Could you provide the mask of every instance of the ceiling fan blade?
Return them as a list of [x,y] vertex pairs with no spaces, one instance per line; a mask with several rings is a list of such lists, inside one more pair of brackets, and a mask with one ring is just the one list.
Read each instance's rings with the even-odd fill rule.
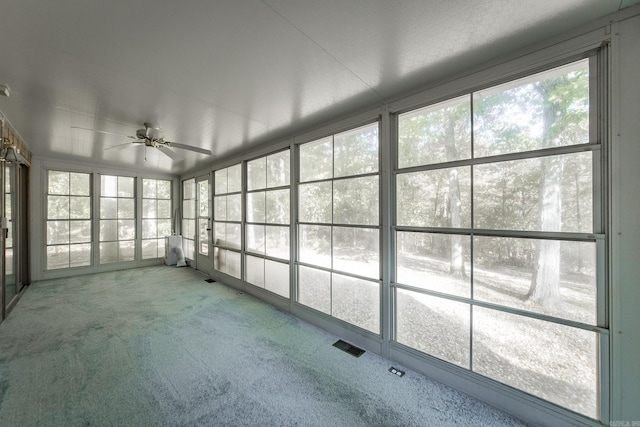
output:
[[196,152],[203,154],[212,155],[212,153],[210,150],[183,144],[172,142],[166,142],[172,147],[191,151]]
[[110,135],[115,135],[122,136],[134,139],[138,139],[136,137],[120,133],[114,132],[105,131],[88,128],[81,127],[75,126],[71,126],[71,128],[84,130],[91,131],[96,133],[100,133]]
[[119,151],[129,147],[132,142],[127,142],[123,143],[105,148],[105,151],[110,150]]
[[163,145],[159,145],[156,147],[160,150],[159,151],[171,158],[171,159],[175,161],[179,161],[183,160],[182,157],[172,150],[167,146]]

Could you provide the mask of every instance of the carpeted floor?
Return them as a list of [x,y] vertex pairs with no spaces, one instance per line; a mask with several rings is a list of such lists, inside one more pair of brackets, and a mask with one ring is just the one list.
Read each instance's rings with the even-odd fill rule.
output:
[[338,338],[247,295],[217,283],[206,283],[203,277],[190,269],[160,266],[37,282],[32,284],[7,320],[0,327],[0,426],[12,426],[420,426],[504,426],[523,425],[516,420],[480,402],[410,371],[400,379],[387,371],[392,363],[368,351],[358,359],[331,346]]

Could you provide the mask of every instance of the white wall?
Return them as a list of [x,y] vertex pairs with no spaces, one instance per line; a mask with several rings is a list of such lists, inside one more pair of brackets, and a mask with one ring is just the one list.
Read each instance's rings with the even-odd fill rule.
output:
[[611,281],[612,389],[612,407],[611,420],[627,422],[631,425],[640,425],[640,16],[613,25],[612,56],[612,90],[613,98],[612,113],[613,129],[612,142],[611,241]]

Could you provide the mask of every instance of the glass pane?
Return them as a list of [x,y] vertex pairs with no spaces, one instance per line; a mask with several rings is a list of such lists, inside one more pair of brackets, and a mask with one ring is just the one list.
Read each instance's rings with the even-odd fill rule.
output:
[[83,173],[69,173],[70,195],[85,196],[90,196],[90,175]]
[[266,194],[266,222],[274,224],[289,224],[290,210],[290,206],[289,189],[281,190],[268,191]]
[[144,199],[142,201],[142,217],[145,218],[155,218],[157,217],[156,204],[156,200],[152,200]]
[[198,181],[198,213],[200,216],[209,217],[209,185],[208,181]]
[[48,174],[48,194],[53,195],[69,195],[69,172],[49,171]]
[[166,200],[171,200],[171,181],[162,180],[158,180],[157,182],[156,180],[157,188],[157,196],[155,196],[159,199]]
[[302,222],[332,223],[332,182],[321,182],[311,184],[303,184],[299,185],[299,220]]
[[262,189],[266,187],[266,169],[267,165],[266,158],[262,156],[262,158],[247,162],[247,190],[251,191],[252,190]]
[[118,234],[119,240],[127,240],[135,238],[135,220],[118,220]]
[[241,279],[241,254],[237,252],[229,251],[225,251],[227,252],[226,257],[226,274]]
[[599,338],[597,333],[480,307],[473,308],[473,367],[476,372],[557,404],[593,418],[598,418],[598,347]]
[[168,219],[159,219],[157,220],[158,228],[158,237],[165,237],[171,235],[172,220]]
[[135,259],[135,241],[121,241],[118,242],[120,254],[119,252],[119,261],[131,261]]
[[471,272],[469,264],[470,254],[470,236],[411,232],[397,232],[396,256],[397,268],[397,282],[424,289],[465,297],[470,297],[470,280]]
[[290,184],[290,150],[286,150],[267,157],[267,187],[271,188],[275,187],[286,186]]
[[142,259],[146,259],[158,258],[158,244],[156,239],[149,240],[142,240]]
[[215,190],[215,194],[227,194],[228,183],[227,174],[227,169],[223,169],[214,172]]
[[254,193],[248,193],[246,197],[247,197],[247,204],[246,208],[247,222],[255,222],[264,223],[266,218],[265,217],[265,192],[258,192]]
[[65,244],[69,243],[69,221],[47,221],[47,244],[50,245],[61,244]]
[[135,218],[135,199],[118,199],[118,219],[131,219]]
[[507,306],[596,325],[596,306],[596,244],[592,242],[580,242],[492,237],[474,237],[474,298]]
[[69,260],[70,260],[69,267],[74,267],[87,266],[91,265],[91,244],[76,244],[69,247],[70,251]]
[[266,226],[266,255],[273,257],[289,260],[290,255],[289,238],[289,227]]
[[61,246],[47,246],[47,269],[49,270],[69,267],[69,248],[66,244]]
[[380,287],[379,283],[349,277],[336,274],[332,274],[332,315],[338,318],[372,332],[378,334],[380,333]]
[[224,223],[220,223],[216,222],[215,224],[214,222],[214,228],[215,244],[217,245],[224,246],[228,246],[226,238],[226,224]]
[[185,258],[190,259],[194,259],[195,253],[195,245],[194,240],[190,239],[183,239],[183,246],[185,257]]
[[[428,354],[465,368],[469,368],[470,358],[470,310],[468,304],[449,300],[401,289],[396,289],[396,338],[398,342]],[[476,349],[474,341],[474,353]]]
[[226,226],[226,236],[228,247],[234,249],[240,249],[241,245],[241,225],[237,224],[227,223]]
[[331,178],[333,177],[333,150],[332,137],[328,137],[323,139],[300,145],[299,155],[300,153],[300,182]]
[[162,218],[171,219],[172,217],[171,200],[158,200],[157,203],[157,216],[158,218]]
[[331,267],[331,226],[299,225],[299,238],[300,242],[299,251],[299,260],[302,262],[329,268]]
[[69,217],[72,219],[91,219],[91,199],[88,197],[70,197],[69,200],[70,213]]
[[104,242],[100,244],[100,262],[101,264],[117,262],[118,258],[119,251],[118,242]]
[[221,221],[227,220],[227,196],[216,196],[214,199],[214,218],[217,220],[223,220]]
[[241,205],[241,197],[240,193],[235,195],[227,196],[227,221],[241,221],[242,216]]
[[378,170],[378,123],[376,123],[341,133],[334,136],[334,177],[346,176],[377,172]]
[[511,161],[474,166],[474,225],[479,228],[494,229],[547,231],[554,232],[580,232],[591,233],[593,229],[593,195],[592,152],[579,153]]
[[117,220],[100,220],[100,241],[113,241],[118,240],[117,225]]
[[[241,192],[241,182],[242,184],[241,175],[241,166],[240,164],[233,166],[228,168],[228,193]],[[238,275],[239,277],[239,272]]]
[[143,186],[143,196],[141,197],[149,199],[151,198],[155,199],[157,194],[157,192],[156,181],[151,179],[144,179],[142,180]]
[[193,199],[195,196],[195,179],[191,179],[183,181],[183,199]]
[[135,195],[134,188],[135,178],[131,177],[117,177],[118,187],[118,197],[122,197],[133,198]]
[[246,246],[247,251],[263,254],[265,253],[265,227],[262,225],[255,225],[248,224],[246,227]]
[[195,237],[195,220],[183,220],[183,226],[182,231],[184,239],[185,238],[189,238],[193,240]]
[[340,224],[379,225],[378,176],[372,176],[370,177],[364,177],[334,181],[333,208],[333,222]]
[[250,283],[259,287],[264,288],[265,274],[264,259],[247,255],[245,258],[245,280]]
[[198,238],[199,242],[198,249],[199,254],[207,256],[209,252],[209,233],[208,229],[209,219],[198,219]]
[[118,213],[117,209],[117,205],[118,199],[114,198],[100,198],[100,219],[114,219],[118,217],[117,214]]
[[452,228],[470,228],[471,185],[470,172],[470,167],[458,167],[409,173],[397,175],[397,224],[403,226],[443,227]]
[[333,267],[334,269],[376,279],[380,278],[379,247],[379,231],[376,229],[352,228],[344,227],[333,227]]
[[264,288],[286,298],[290,298],[289,275],[289,265],[287,264],[266,260],[265,261],[265,283]]
[[476,157],[534,150],[589,142],[589,74],[588,69],[589,59],[581,61],[474,93],[474,151]]
[[406,113],[399,116],[398,123],[398,166],[401,168],[466,159],[471,157],[471,119],[470,96],[467,95]]
[[191,199],[193,200],[184,200],[183,203],[183,217],[192,219],[195,218],[195,200]]
[[331,276],[329,272],[323,271],[302,266],[298,266],[298,302],[302,304],[328,314],[331,314]]
[[69,219],[69,196],[47,196],[47,215],[48,219]]
[[101,193],[100,193],[102,197],[118,197],[118,178],[115,176],[101,175]]
[[91,242],[91,221],[69,221],[69,239],[70,243],[86,243]]
[[143,219],[142,222],[142,238],[145,239],[157,238],[157,219]]

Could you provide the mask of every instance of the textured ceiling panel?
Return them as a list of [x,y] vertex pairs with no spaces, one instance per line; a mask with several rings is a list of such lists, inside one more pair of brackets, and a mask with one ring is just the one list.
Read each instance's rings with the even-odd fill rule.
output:
[[70,128],[77,126],[133,135],[148,120],[162,127],[166,139],[212,150],[216,158],[270,139],[282,137],[356,110],[379,104],[385,99],[443,76],[550,36],[617,10],[621,2],[610,0],[536,0],[523,5],[509,0],[474,1],[378,0],[329,0],[315,1],[279,0],[190,0],[179,2],[164,0],[112,0],[98,3],[82,0],[2,0],[0,83],[12,87],[11,98],[0,97],[0,108],[30,146],[35,156],[69,159],[98,164],[180,173],[212,162],[209,156],[181,151],[184,161],[173,161],[152,149],[146,152],[140,147],[119,151],[103,149],[123,142],[126,138]]

